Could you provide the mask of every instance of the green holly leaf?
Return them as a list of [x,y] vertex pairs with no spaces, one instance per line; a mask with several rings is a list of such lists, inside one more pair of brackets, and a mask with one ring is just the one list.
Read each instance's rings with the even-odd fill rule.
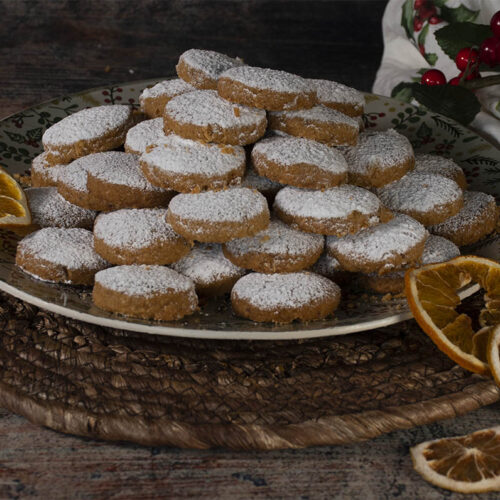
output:
[[414,0],[406,0],[402,7],[402,12],[401,25],[405,30],[408,38],[412,38],[413,34],[414,6],[413,8]]
[[417,42],[419,47],[424,45],[429,29],[429,23],[426,23],[422,30],[421,31],[418,36]]
[[29,139],[37,142],[41,140],[42,136],[42,128],[40,127],[33,129],[27,131],[26,135]]
[[7,131],[5,131],[5,134],[14,142],[20,143],[24,143],[25,141],[25,139],[23,135]]
[[435,32],[436,39],[441,48],[453,61],[460,50],[465,47],[479,47],[484,39],[492,35],[491,31],[489,26],[476,24],[468,22],[460,22],[451,24],[440,29]]
[[445,85],[429,86],[418,84],[413,84],[413,96],[418,102],[433,111],[449,117],[458,122],[466,125],[472,121],[481,108],[479,101],[473,92],[463,87],[459,86]]
[[428,63],[432,66],[434,66],[436,63],[438,59],[438,56],[434,53],[426,53],[424,56]]
[[432,135],[432,130],[424,121],[420,126],[417,131],[417,136],[421,139],[427,138],[428,137]]
[[393,88],[391,93],[391,97],[408,103],[412,101],[413,97],[413,84],[408,82],[401,82]]
[[442,5],[440,13],[440,18],[449,23],[466,22],[474,22],[479,14],[479,10],[473,10],[466,7],[463,4],[456,8],[447,7],[446,5]]

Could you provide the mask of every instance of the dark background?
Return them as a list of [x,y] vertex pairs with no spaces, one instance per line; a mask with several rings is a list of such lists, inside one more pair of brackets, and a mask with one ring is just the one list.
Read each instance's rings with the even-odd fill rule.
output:
[[180,52],[192,47],[210,49],[241,57],[249,64],[287,70],[308,77],[319,77],[337,80],[363,90],[370,90],[382,53],[381,19],[387,0],[329,0],[325,1],[249,0],[177,0],[171,1],[149,0],[0,0],[0,117],[55,96],[106,84],[172,75]]

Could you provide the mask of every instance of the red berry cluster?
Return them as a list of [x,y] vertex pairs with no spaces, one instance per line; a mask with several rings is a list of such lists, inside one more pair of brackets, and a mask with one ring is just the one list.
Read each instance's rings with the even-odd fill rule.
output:
[[414,8],[416,12],[414,19],[414,31],[417,32],[421,30],[425,21],[427,21],[431,24],[437,24],[443,21],[438,17],[438,13],[436,8],[431,0],[415,0],[414,4]]
[[[490,24],[493,36],[485,39],[478,50],[471,47],[467,47],[460,50],[455,59],[456,66],[460,71],[459,75],[449,80],[449,85],[458,85],[463,81],[468,81],[481,77],[479,70],[479,64],[482,63],[492,66],[500,64],[500,10],[492,16]],[[442,85],[447,83],[445,75],[439,70],[435,69],[431,69],[423,74],[420,82],[425,85]],[[425,4],[425,1],[421,1],[415,0],[415,9],[418,4]]]

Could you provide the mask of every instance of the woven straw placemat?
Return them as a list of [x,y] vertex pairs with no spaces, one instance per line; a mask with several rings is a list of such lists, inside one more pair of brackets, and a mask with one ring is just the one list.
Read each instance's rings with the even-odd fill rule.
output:
[[370,438],[396,429],[407,428],[462,414],[500,399],[500,392],[491,381],[464,371],[439,352],[413,321],[373,331],[339,337],[302,341],[215,341],[161,337],[120,331],[79,322],[41,310],[2,293],[0,297],[0,405],[37,423],[63,432],[111,440],[125,440],[150,445],[168,445],[191,448],[225,447],[236,449],[273,449],[349,443]]

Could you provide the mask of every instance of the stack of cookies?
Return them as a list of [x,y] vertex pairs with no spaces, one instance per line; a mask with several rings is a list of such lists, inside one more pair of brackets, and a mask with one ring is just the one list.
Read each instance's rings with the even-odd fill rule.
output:
[[317,320],[333,314],[340,301],[340,284],[356,279],[377,292],[401,292],[403,274],[408,267],[447,260],[459,254],[458,246],[473,243],[494,229],[497,218],[495,199],[487,194],[466,191],[465,175],[453,161],[430,155],[415,156],[410,142],[396,131],[362,132],[363,94],[336,82],[306,79],[281,71],[248,66],[241,61],[215,52],[192,49],[181,55],[177,68],[179,79],[164,81],[141,92],[141,114],[121,105],[100,106],[75,113],[49,128],[42,137],[45,151],[32,162],[32,186],[27,192],[34,222],[41,228],[19,242],[16,260],[21,269],[39,279],[78,285],[94,284],[93,299],[97,307],[128,316],[159,320],[174,320],[197,311],[200,298],[230,293],[234,313],[251,320],[280,323]]

